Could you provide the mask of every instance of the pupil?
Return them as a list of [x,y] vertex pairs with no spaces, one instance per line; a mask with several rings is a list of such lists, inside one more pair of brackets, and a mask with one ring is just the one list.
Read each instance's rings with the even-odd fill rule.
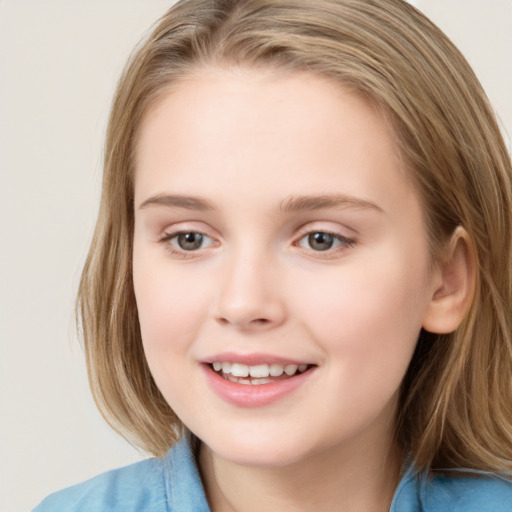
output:
[[202,244],[203,236],[198,233],[183,233],[178,235],[178,244],[182,250],[195,250],[200,248]]
[[326,233],[317,232],[319,233],[313,233],[308,236],[308,241],[311,248],[315,250],[322,251],[328,250],[332,247],[334,240],[333,236]]

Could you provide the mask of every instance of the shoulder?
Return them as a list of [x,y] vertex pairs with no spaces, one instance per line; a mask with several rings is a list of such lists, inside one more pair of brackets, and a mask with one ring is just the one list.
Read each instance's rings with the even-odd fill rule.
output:
[[429,478],[425,476],[409,474],[404,477],[397,490],[391,510],[393,512],[512,512],[512,480],[495,474],[480,472],[467,472],[462,469],[449,475],[436,475]]
[[197,467],[188,436],[184,436],[168,453],[164,458],[150,459],[102,474],[84,482],[53,494],[44,500],[33,512],[185,512],[209,512],[208,506]]
[[459,512],[512,512],[512,480],[498,475],[482,472],[478,474],[466,475],[460,474],[452,476],[437,476],[422,486],[422,496],[426,511],[436,511],[445,509]]
[[97,511],[108,512],[121,511],[126,512],[143,510],[149,512],[158,512],[167,510],[165,506],[166,500],[165,480],[163,468],[164,463],[162,459],[150,459],[101,474],[89,480],[62,490],[47,497],[33,512],[55,512],[59,511],[74,512],[90,512]]

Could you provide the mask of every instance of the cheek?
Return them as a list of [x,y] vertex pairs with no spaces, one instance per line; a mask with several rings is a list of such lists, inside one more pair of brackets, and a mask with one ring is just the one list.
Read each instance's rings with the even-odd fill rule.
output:
[[[338,364],[344,365],[344,370],[363,382],[375,382],[376,376],[395,375],[400,379],[412,356],[421,327],[426,302],[424,266],[398,258],[381,256],[372,262],[363,260],[360,265],[351,266],[350,271],[340,268],[337,275],[331,275],[329,279],[316,275],[300,286],[310,291],[306,294],[297,291],[295,305],[298,315],[329,357]],[[365,375],[371,378],[365,380]]]
[[144,352],[152,375],[158,387],[167,401],[180,418],[186,419],[187,404],[191,403],[196,399],[194,382],[190,379],[195,363],[192,353],[192,348],[198,332],[200,323],[199,319],[203,316],[207,300],[205,290],[198,287],[199,283],[192,277],[186,281],[183,276],[190,275],[178,269],[171,268],[167,262],[156,259],[137,257],[135,252],[134,257],[134,285]]
[[173,268],[164,260],[147,257],[143,254],[135,253],[133,270],[135,294],[139,317],[142,339],[148,360],[162,356],[168,353],[184,352],[195,337],[198,324],[198,319],[203,313],[206,306],[206,292],[193,277],[185,281],[183,276],[190,275],[177,268]]

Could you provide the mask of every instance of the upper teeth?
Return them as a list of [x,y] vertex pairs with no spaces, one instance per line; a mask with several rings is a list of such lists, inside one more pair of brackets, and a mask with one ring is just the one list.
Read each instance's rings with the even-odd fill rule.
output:
[[242,377],[265,378],[270,376],[274,377],[278,377],[285,373],[289,376],[294,375],[297,371],[304,372],[307,368],[307,364],[302,364],[298,365],[294,364],[285,365],[275,364],[263,364],[251,366],[239,363],[221,362],[214,362],[213,367],[216,372],[222,370],[223,373],[238,377]]

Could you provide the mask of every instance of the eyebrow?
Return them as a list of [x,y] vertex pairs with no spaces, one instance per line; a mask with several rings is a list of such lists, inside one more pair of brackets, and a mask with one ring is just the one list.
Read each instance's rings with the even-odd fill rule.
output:
[[[382,212],[383,210],[376,204],[366,200],[349,195],[339,194],[321,194],[319,195],[291,196],[280,203],[279,207],[279,211],[286,213],[290,213],[302,211],[313,211],[327,208],[370,209]],[[193,196],[158,194],[145,200],[139,207],[141,209],[154,206],[162,206],[172,208],[181,208],[189,210],[204,211],[214,211],[218,208],[211,202],[203,198]]]
[[384,211],[376,204],[369,201],[349,195],[339,194],[324,194],[320,195],[310,195],[306,196],[290,197],[283,201],[280,206],[280,210],[284,212],[311,211],[327,208],[356,209],[370,209],[382,212]]
[[216,208],[213,203],[205,199],[193,196],[173,195],[167,195],[159,194],[149,198],[142,203],[139,208],[142,209],[153,206],[177,207],[190,210],[207,211],[215,210]]

